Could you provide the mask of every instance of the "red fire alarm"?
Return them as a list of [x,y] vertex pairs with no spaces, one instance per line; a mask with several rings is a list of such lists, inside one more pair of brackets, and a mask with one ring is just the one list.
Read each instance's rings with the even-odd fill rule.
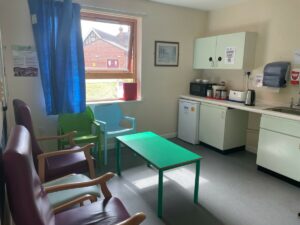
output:
[[293,85],[299,85],[300,71],[300,69],[293,69],[291,72],[291,76],[290,83]]

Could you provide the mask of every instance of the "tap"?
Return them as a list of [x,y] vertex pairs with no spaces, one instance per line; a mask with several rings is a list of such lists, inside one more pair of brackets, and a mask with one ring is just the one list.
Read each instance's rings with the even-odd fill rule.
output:
[[[299,97],[297,105],[295,105],[299,107],[300,105],[300,96]],[[300,95],[300,92],[299,90],[298,94]]]
[[[292,96],[290,103],[290,108],[296,107],[300,107],[300,97],[299,95],[297,104],[294,104],[294,99]],[[300,95],[300,90],[298,93]]]
[[294,99],[295,98],[291,97],[290,106],[290,108],[293,108],[294,104]]

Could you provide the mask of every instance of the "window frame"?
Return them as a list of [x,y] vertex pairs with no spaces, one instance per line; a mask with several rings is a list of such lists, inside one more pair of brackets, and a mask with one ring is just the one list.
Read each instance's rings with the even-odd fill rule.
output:
[[111,15],[101,12],[93,12],[81,11],[81,19],[86,20],[97,22],[98,21],[113,21],[117,23],[128,25],[130,26],[132,30],[129,43],[128,59],[133,59],[128,61],[128,67],[130,71],[126,72],[109,70],[93,71],[89,71],[85,70],[86,79],[131,79],[135,82],[137,82],[137,63],[138,65],[137,56],[137,50],[138,52],[137,43],[137,37],[138,19],[125,16],[121,15]]

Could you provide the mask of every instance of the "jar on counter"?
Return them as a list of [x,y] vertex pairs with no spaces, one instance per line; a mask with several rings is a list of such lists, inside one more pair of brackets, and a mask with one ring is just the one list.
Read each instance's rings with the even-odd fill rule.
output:
[[221,93],[221,98],[222,100],[226,100],[227,98],[227,91],[226,90],[222,90]]
[[210,97],[209,98],[213,97],[213,90],[211,89],[207,89],[206,97]]
[[216,90],[214,94],[214,98],[216,99],[220,99],[221,97],[221,90]]

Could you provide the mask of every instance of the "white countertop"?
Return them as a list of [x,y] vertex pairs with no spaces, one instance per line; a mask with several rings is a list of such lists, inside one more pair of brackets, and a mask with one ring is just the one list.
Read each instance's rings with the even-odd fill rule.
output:
[[232,102],[233,101],[220,100],[210,99],[203,97],[196,96],[190,95],[181,95],[180,98],[186,99],[190,100],[203,102],[217,105],[222,106],[238,109],[245,111],[262,114],[274,116],[278,117],[283,118],[300,121],[300,116],[285,113],[268,110],[265,109],[270,108],[276,107],[283,106],[285,105],[275,105],[277,106],[272,105],[260,104],[259,102],[254,106],[247,106],[242,103]]

